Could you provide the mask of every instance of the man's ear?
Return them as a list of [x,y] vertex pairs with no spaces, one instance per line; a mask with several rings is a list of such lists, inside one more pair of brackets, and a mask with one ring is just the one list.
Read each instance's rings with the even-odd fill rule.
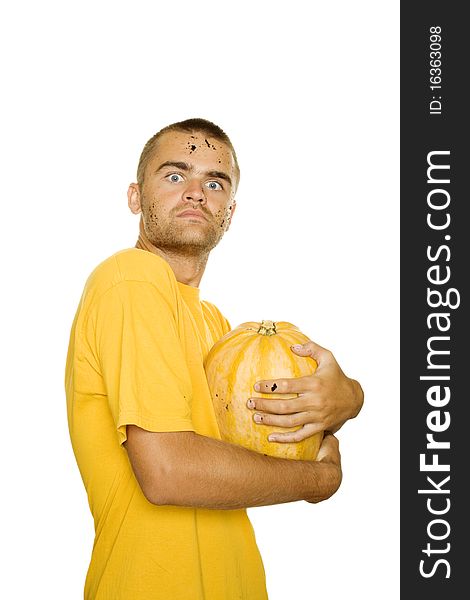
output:
[[130,209],[133,214],[137,214],[142,211],[141,202],[141,197],[139,185],[136,183],[131,183],[128,188],[127,194],[128,200],[128,205]]
[[236,202],[234,199],[229,206],[228,209],[229,216],[228,217],[226,226],[225,231],[226,231],[229,229],[233,215],[235,211],[236,207]]

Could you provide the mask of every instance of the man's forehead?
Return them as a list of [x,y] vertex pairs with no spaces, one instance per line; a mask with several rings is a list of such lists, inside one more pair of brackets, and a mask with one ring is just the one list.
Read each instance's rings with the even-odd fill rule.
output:
[[162,135],[158,141],[158,145],[163,147],[176,145],[180,146],[190,152],[195,152],[204,150],[206,152],[221,152],[228,155],[232,155],[230,149],[225,143],[210,136],[202,132],[194,131],[190,133],[186,133],[185,131],[167,131]]
[[209,136],[203,132],[190,132],[170,131],[162,134],[157,143],[151,161],[153,164],[170,160],[173,161],[182,160],[192,163],[202,161],[206,164],[211,163],[214,168],[219,168],[223,170],[228,170],[230,175],[235,169],[235,163],[233,155],[230,148],[223,142]]

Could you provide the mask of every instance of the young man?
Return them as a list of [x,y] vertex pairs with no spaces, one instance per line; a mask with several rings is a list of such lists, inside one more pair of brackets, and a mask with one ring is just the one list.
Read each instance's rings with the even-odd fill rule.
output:
[[[85,585],[86,600],[262,600],[267,598],[264,570],[245,508],[301,500],[320,502],[334,494],[342,481],[338,442],[332,433],[326,434],[316,461],[294,461],[269,457],[221,441],[202,364],[211,346],[230,329],[229,323],[212,303],[200,301],[198,289],[210,251],[218,244],[233,219],[239,171],[236,155],[230,140],[220,128],[206,120],[192,119],[166,127],[147,142],[138,165],[137,182],[129,185],[128,202],[133,214],[141,213],[139,237],[135,247],[119,251],[100,263],[88,277],[71,329],[65,380],[70,436],[95,523],[95,540]],[[276,380],[278,392],[299,393],[297,398],[286,401],[247,399],[247,410],[263,415],[263,423],[285,426],[302,426],[293,434],[287,433],[277,441],[298,441],[320,430],[335,431],[361,410],[363,395],[359,383],[345,376],[330,352],[312,342],[291,351],[315,357],[319,365],[314,376]]]

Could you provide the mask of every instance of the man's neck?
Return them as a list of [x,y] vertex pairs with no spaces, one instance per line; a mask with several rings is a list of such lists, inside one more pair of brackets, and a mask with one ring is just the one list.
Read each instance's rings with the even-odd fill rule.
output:
[[178,282],[195,287],[199,287],[200,282],[206,266],[208,255],[183,255],[179,253],[167,251],[157,247],[149,241],[147,237],[141,232],[134,247],[151,252],[160,256],[169,264],[173,271]]

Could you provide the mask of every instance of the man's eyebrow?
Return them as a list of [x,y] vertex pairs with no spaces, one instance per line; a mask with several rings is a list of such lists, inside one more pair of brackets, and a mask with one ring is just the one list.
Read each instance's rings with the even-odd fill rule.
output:
[[213,177],[223,179],[227,181],[232,185],[232,181],[229,175],[224,172],[220,171],[210,171],[206,173],[209,177]]
[[181,170],[188,171],[190,170],[190,166],[189,164],[184,162],[170,161],[166,161],[159,165],[160,166],[156,169],[155,173],[159,172],[162,169],[166,167],[173,167],[177,168]]
[[[192,168],[189,164],[185,162],[171,161],[165,161],[156,169],[155,174],[161,170],[166,167],[174,167],[181,170],[189,172]],[[222,171],[213,170],[205,173],[206,176],[218,178],[228,181],[229,184],[232,185],[232,181],[230,176],[226,173]]]

